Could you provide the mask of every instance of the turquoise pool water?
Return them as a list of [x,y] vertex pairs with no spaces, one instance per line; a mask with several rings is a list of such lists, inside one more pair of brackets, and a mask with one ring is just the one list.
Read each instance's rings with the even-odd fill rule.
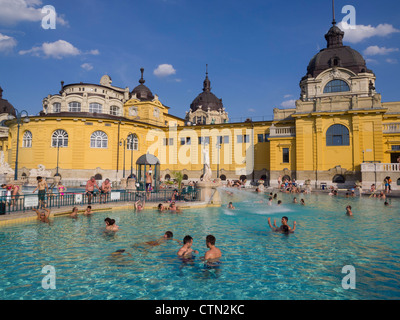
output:
[[[35,222],[0,228],[0,299],[174,299],[178,300],[241,299],[263,300],[276,299],[400,299],[400,239],[399,235],[400,217],[397,200],[391,200],[391,207],[384,207],[383,201],[377,199],[332,197],[325,195],[303,195],[307,206],[291,203],[294,195],[278,194],[278,199],[283,200],[283,206],[267,206],[267,196],[244,191],[236,191],[232,196],[223,193],[224,204],[231,200],[237,208],[233,211],[222,208],[213,208],[186,210],[179,214],[144,211],[138,213],[125,211],[99,212],[90,217],[82,216],[75,220],[68,217],[51,218],[50,224]],[[193,248],[201,252],[191,263],[184,263],[176,256],[179,246],[175,241],[169,241],[159,246],[151,247],[142,242],[159,239],[168,230],[173,231],[175,239],[181,240],[189,233],[194,239]],[[218,239],[216,244],[223,252],[222,263],[218,269],[206,269],[199,258],[206,252],[205,237],[211,233]],[[293,221],[297,221],[296,233],[288,235],[274,233],[268,227],[267,218],[276,219],[279,225],[282,215],[289,217],[289,225],[293,226]],[[347,265],[354,266],[356,273],[356,289],[346,289],[342,288],[342,268]],[[46,290],[42,288],[42,268],[47,265],[54,266],[56,290]],[[121,230],[114,233],[104,233],[104,221],[106,217],[115,218]],[[111,253],[119,249],[125,249],[131,256],[112,257]],[[352,205],[354,217],[345,216],[346,204]]]

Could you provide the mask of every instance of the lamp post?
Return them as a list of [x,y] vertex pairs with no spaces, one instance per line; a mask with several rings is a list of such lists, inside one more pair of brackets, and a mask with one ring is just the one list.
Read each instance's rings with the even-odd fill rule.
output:
[[[27,114],[26,115],[23,120],[26,123],[30,122],[28,112],[25,110],[20,111],[20,113],[16,108],[15,110],[16,114],[17,126],[17,132],[16,151],[15,169],[14,176],[14,180],[18,180],[18,166],[19,146],[19,135],[20,127],[22,122],[22,118],[23,114]],[[9,121],[10,120],[14,119],[14,116],[10,115],[8,117]]]
[[135,140],[134,142],[135,137],[134,139],[134,134],[131,132],[128,133],[128,138],[131,138],[128,140],[131,148],[131,172],[130,176],[132,179],[133,175],[133,155]]
[[126,143],[126,139],[122,138],[121,138],[119,142],[120,147],[121,146],[123,145],[124,151],[123,168],[123,178],[125,178],[125,157]]
[[60,139],[57,139],[57,163],[56,172],[55,176],[60,176],[59,171],[59,153],[60,143]]

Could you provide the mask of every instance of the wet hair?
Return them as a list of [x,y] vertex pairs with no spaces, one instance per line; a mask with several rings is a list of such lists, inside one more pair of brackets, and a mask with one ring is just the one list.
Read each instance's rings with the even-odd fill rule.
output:
[[384,203],[385,206],[389,205],[389,204],[386,200]]
[[115,223],[115,219],[110,219],[109,222],[110,225],[114,225]]
[[77,209],[78,209],[78,207],[73,207],[72,212],[76,211],[74,210]]
[[186,235],[183,240],[183,244],[189,243],[189,242],[193,240],[193,239],[190,235]]
[[111,219],[108,217],[103,220],[109,224],[112,224],[110,223]]
[[215,245],[216,239],[213,235],[207,235],[206,239],[206,243],[208,243],[212,245]]
[[346,209],[350,209],[351,211],[352,208],[349,204],[346,208]]
[[123,253],[126,251],[124,249],[120,249],[115,252],[117,253]]
[[279,199],[277,203],[280,204],[283,202],[280,200]]
[[166,230],[165,235],[167,235],[167,238],[173,238],[173,233],[171,231],[167,231]]
[[2,184],[1,186],[3,189],[6,185],[7,184]]
[[43,177],[39,176],[38,175],[37,180],[41,180],[42,178]]
[[284,216],[281,218],[284,219],[288,222],[288,217]]
[[86,207],[89,209],[93,208],[89,205]]
[[158,210],[161,210],[163,206],[161,202],[158,206]]

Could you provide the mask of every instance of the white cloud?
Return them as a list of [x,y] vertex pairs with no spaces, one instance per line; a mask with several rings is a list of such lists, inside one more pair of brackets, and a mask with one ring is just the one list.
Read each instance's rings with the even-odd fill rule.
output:
[[294,99],[290,100],[284,101],[281,103],[281,107],[286,108],[294,108],[295,106],[295,104],[296,100]]
[[[40,22],[45,15],[46,17],[46,13],[42,13],[43,4],[41,0],[0,0],[0,24],[5,25],[10,25],[25,21],[32,22]],[[68,26],[68,23],[63,15],[57,13],[57,23],[58,23],[64,26]]]
[[[21,55],[30,54],[30,55],[39,57],[42,56],[49,58],[61,59],[65,57],[72,56],[77,56],[83,54],[79,49],[75,47],[70,43],[64,40],[60,40],[50,43],[47,42],[38,47],[34,47],[28,50],[20,50],[19,53]],[[91,50],[85,54],[90,54],[95,55],[99,54],[98,50]]]
[[174,69],[172,65],[168,64],[160,64],[153,72],[154,75],[158,77],[165,77],[171,75],[176,74],[176,70]]
[[248,111],[249,112],[253,113],[257,111],[253,108],[249,108]]
[[345,22],[340,22],[338,25],[339,28],[345,32],[344,40],[351,43],[358,43],[366,39],[376,36],[384,37],[394,33],[399,33],[400,30],[395,28],[390,24],[380,24],[376,27],[369,25],[368,26],[362,25],[356,25],[354,29],[350,29],[350,26]]
[[285,96],[284,94],[284,99],[285,99],[289,98],[293,96],[292,94],[286,94]]
[[389,58],[385,60],[387,61],[385,62],[392,64],[397,64],[398,62],[398,60],[397,59],[393,59]]
[[0,52],[8,52],[12,51],[15,46],[17,45],[17,41],[12,37],[5,35],[4,35],[0,33]]
[[368,56],[379,55],[386,55],[393,52],[397,52],[400,50],[397,48],[390,48],[375,46],[369,46],[368,48],[364,50],[364,55],[370,55]]
[[87,71],[89,71],[93,69],[93,65],[89,63],[85,63],[80,66]]

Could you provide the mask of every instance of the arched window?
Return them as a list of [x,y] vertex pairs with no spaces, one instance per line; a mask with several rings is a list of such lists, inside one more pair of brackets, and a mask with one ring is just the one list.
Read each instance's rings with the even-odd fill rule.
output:
[[102,175],[98,173],[94,176],[95,180],[100,181],[98,180],[102,180]]
[[165,180],[169,181],[171,178],[172,177],[168,174],[166,174],[164,178]]
[[188,180],[188,175],[186,174],[184,174],[182,178],[182,180]]
[[53,113],[57,113],[61,112],[61,103],[53,103]]
[[68,147],[68,135],[66,131],[61,129],[57,129],[52,135],[52,147]]
[[32,133],[29,131],[25,131],[23,136],[22,145],[23,148],[31,148],[32,146]]
[[138,149],[138,138],[136,134],[130,134],[127,138],[127,149],[130,150],[137,151]]
[[220,177],[221,181],[226,181],[226,176],[225,175],[221,175]]
[[350,91],[350,87],[349,86],[345,81],[341,80],[333,80],[329,82],[328,82],[324,89],[324,93],[330,93],[345,92]]
[[333,178],[332,182],[335,183],[345,183],[345,179],[343,175],[335,175]]
[[326,145],[329,146],[346,146],[350,145],[349,142],[349,130],[343,125],[339,124],[335,124],[328,128],[326,135]]
[[89,106],[89,112],[92,113],[102,113],[102,105],[98,103],[90,103]]
[[90,147],[93,148],[107,148],[108,146],[108,138],[106,134],[102,131],[95,131],[91,136],[90,143]]
[[69,112],[80,112],[81,110],[81,104],[79,102],[75,101],[68,103],[69,108]]
[[119,116],[120,114],[120,108],[117,106],[114,105],[110,107],[110,115]]

